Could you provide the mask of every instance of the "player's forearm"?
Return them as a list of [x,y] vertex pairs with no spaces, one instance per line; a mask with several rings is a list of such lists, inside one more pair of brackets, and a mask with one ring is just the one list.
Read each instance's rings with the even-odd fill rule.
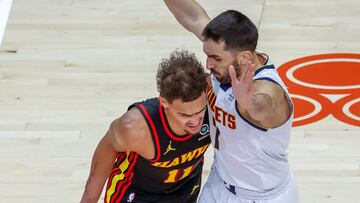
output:
[[99,182],[103,182],[101,181],[96,181],[99,183],[95,184],[93,178],[89,177],[86,184],[85,190],[80,203],[97,203],[101,193],[102,189],[101,185],[104,185]]
[[169,9],[173,14],[177,20],[184,28],[193,33],[201,40],[203,40],[202,31],[206,25],[210,20],[206,12],[196,1],[192,0],[164,0],[165,3]]
[[97,203],[102,191],[104,185],[112,169],[117,153],[106,139],[106,135],[100,142],[94,153],[93,157],[89,176],[86,184],[84,193],[82,197],[81,203]]

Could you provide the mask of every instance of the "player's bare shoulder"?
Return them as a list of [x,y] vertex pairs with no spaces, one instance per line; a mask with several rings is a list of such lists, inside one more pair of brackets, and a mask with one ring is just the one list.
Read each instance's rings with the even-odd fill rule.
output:
[[149,159],[153,159],[154,153],[152,153],[151,146],[153,146],[151,135],[147,124],[143,116],[140,111],[136,108],[132,108],[119,118],[115,120],[111,123],[110,130],[115,139],[116,145],[119,151],[125,151],[130,150],[138,153],[144,157]]
[[291,112],[290,111],[291,107],[290,109],[291,104],[289,99],[284,89],[277,84],[276,83],[265,80],[257,80],[255,83],[256,89],[256,93],[261,93],[267,95],[271,98],[271,102],[273,111],[270,115],[268,119],[267,118],[269,127],[274,128],[279,126],[286,122],[290,117]]
[[273,82],[266,80],[256,80],[255,83],[256,89],[256,93],[263,93],[269,95],[272,99],[277,101],[279,100],[283,100],[283,95],[286,95],[285,91],[277,84]]

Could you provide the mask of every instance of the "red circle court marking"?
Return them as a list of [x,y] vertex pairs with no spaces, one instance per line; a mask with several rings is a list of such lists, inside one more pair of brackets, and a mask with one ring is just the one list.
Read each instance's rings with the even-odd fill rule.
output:
[[[314,99],[312,102],[311,102],[301,98],[294,97],[294,95],[292,95],[292,97],[293,103],[297,106],[301,106],[302,108],[298,110],[297,108],[295,112],[294,110],[294,118],[298,118],[299,119],[304,117],[313,113],[317,113],[318,111],[317,106],[316,104],[320,104],[315,101]],[[313,101],[314,101],[317,103],[315,103]]]
[[332,105],[331,101],[324,97],[320,95],[314,94],[310,94],[306,96],[301,95],[297,94],[291,94],[292,99],[294,106],[294,119],[293,126],[298,126],[307,124],[315,122],[320,120],[324,118],[330,114],[330,108],[328,108]]
[[360,126],[360,94],[352,94],[337,101],[334,105],[335,108],[332,113],[334,117],[343,122],[352,125],[356,126]]
[[[315,63],[307,65],[304,65],[293,72],[293,75],[296,79],[301,81],[306,84],[315,84],[324,88],[331,89],[337,89],[335,88],[341,89],[345,87],[353,88],[354,87],[360,87],[360,77],[359,79],[360,73],[360,59],[358,64],[356,61],[355,63],[351,62],[339,61],[330,61],[319,63]],[[321,75],[323,77],[317,77]],[[339,70],[341,72],[339,75]]]
[[347,108],[347,105],[344,106],[344,110],[348,109],[349,111],[350,114],[355,116],[355,119],[356,117],[359,121],[360,119],[360,100],[358,97],[357,99],[352,101],[351,104],[347,103],[349,104],[349,108]]
[[360,54],[342,53],[338,53],[334,54],[324,54],[305,57],[290,61],[282,65],[277,69],[284,82],[288,87],[290,92],[309,91],[309,88],[318,93],[331,94],[337,94],[354,93],[360,91]]
[[[360,54],[350,53],[336,53],[332,54],[327,54],[315,55],[301,58],[290,61],[280,66],[277,70],[288,89],[290,93],[294,94],[294,126],[304,125],[310,123],[318,121],[329,114],[333,114],[336,119],[351,125],[360,126],[360,76]],[[327,97],[331,98],[331,95],[338,96],[341,94],[347,96],[335,102],[331,102]],[[321,104],[321,111],[315,109],[317,102]]]

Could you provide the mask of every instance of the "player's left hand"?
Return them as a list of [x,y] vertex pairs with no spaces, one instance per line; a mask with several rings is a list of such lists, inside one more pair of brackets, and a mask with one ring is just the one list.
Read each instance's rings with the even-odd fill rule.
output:
[[229,73],[231,78],[232,90],[234,95],[237,100],[238,104],[240,108],[247,109],[251,106],[252,98],[255,92],[255,86],[253,80],[253,79],[255,72],[255,66],[252,62],[248,62],[243,68],[241,72],[240,79],[237,78],[236,75],[235,69],[233,65],[230,65],[229,69]]

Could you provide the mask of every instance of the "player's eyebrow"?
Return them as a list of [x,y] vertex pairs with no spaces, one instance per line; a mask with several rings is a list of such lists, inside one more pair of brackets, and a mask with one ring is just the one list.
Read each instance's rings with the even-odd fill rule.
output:
[[189,115],[184,113],[179,112],[178,114],[185,116],[189,116],[189,117],[200,113],[206,109],[207,108],[206,104],[200,111]]
[[215,58],[221,58],[221,56],[214,54],[208,54],[205,50],[204,48],[203,51],[208,57]]

